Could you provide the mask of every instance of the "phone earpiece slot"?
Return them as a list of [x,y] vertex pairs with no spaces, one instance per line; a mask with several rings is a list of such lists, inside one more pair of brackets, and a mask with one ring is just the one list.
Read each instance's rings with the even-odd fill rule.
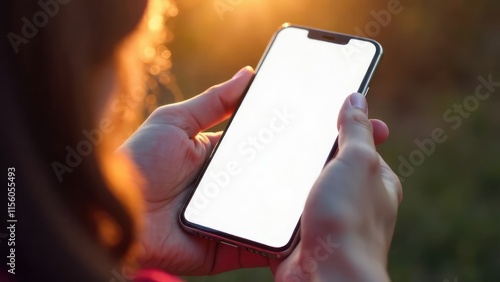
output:
[[350,37],[342,34],[337,34],[333,35],[327,32],[322,31],[318,30],[310,30],[308,34],[308,38],[335,43],[335,44],[346,45],[350,42]]

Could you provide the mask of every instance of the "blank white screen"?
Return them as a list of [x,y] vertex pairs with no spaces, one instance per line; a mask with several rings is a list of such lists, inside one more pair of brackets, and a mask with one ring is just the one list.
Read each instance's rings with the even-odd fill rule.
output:
[[308,194],[324,165],[338,135],[337,126],[338,113],[345,98],[358,90],[376,52],[376,48],[372,43],[352,39],[347,46],[308,38],[308,30],[288,26],[279,32],[236,114],[233,119],[185,211],[185,218],[193,223],[277,248],[287,245],[300,218]]

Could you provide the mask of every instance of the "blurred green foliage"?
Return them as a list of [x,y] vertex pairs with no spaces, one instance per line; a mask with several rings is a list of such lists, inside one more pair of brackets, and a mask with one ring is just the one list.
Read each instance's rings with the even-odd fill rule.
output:
[[[392,15],[390,21],[378,30],[372,28],[370,35],[384,46],[384,57],[372,83],[369,98],[371,116],[385,120],[391,128],[391,139],[379,148],[380,152],[396,172],[401,165],[401,158],[408,160],[418,149],[415,140],[423,141],[432,137],[433,130],[440,127],[448,139],[443,143],[436,144],[435,150],[424,159],[404,181],[404,200],[400,210],[389,261],[389,270],[393,281],[458,281],[500,281],[500,119],[500,87],[496,88],[489,98],[479,102],[477,108],[469,106],[468,116],[460,116],[454,107],[472,99],[480,76],[500,82],[500,0],[451,0],[433,1],[405,0],[400,2],[402,12]],[[225,1],[235,5],[221,16],[213,6],[217,1],[178,1],[179,15],[168,22],[175,36],[171,45],[174,80],[187,98],[199,93],[210,86],[227,79],[243,65],[256,65],[274,31],[283,21],[347,33],[356,33],[357,28],[364,30],[375,20],[374,14],[387,9],[387,4],[394,0],[309,1],[303,0],[281,0],[269,1],[255,0]],[[273,281],[268,269],[234,271],[214,277],[187,278],[188,281]],[[460,126],[442,116],[449,110],[462,121]]]

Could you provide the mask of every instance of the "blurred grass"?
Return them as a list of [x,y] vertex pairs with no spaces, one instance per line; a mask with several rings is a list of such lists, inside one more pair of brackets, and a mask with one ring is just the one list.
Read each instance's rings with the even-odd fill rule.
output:
[[[500,137],[499,124],[493,122],[499,104],[497,98],[495,103],[491,101],[482,102],[480,110],[471,113],[471,117],[459,128],[455,131],[446,126],[443,121],[437,120],[436,126],[445,129],[449,139],[444,143],[437,145],[435,153],[429,156],[421,166],[415,168],[415,172],[404,183],[405,196],[400,211],[391,251],[389,268],[394,281],[441,281],[447,277],[459,277],[459,281],[500,281],[500,274],[497,269],[500,264],[500,188],[500,165],[498,158],[500,151],[498,144]],[[397,168],[399,154],[408,159],[409,154],[416,149],[416,145],[410,143],[412,138],[422,140],[430,137],[430,132],[435,127],[428,127],[428,135],[414,135],[396,136],[402,133],[392,130],[393,138],[379,150],[393,168]],[[456,103],[455,98],[442,105],[447,108]],[[393,141],[409,138],[406,144]]]
[[[479,76],[487,77],[490,73],[495,81],[500,81],[500,1],[491,0],[467,1],[463,0],[423,1],[400,1],[404,8],[403,12],[392,16],[391,22],[374,37],[384,46],[384,57],[372,83],[369,96],[370,114],[387,122],[391,129],[391,138],[378,150],[395,171],[400,164],[399,157],[407,158],[417,147],[413,141],[428,139],[435,128],[442,128],[448,137],[446,142],[436,145],[435,151],[404,181],[404,200],[400,210],[390,255],[389,270],[393,281],[452,281],[456,277],[458,281],[500,281],[500,121],[500,87],[467,118],[462,118],[463,124],[455,130],[442,118],[445,112],[475,92]],[[368,22],[373,21],[372,11],[377,12],[386,8],[389,0],[365,1],[322,0],[313,2],[302,0],[279,0],[273,1],[247,0],[225,13],[222,21],[214,9],[212,1],[178,1],[179,15],[169,23],[176,39],[171,43],[173,73],[186,98],[202,92],[207,88],[229,78],[243,65],[255,66],[277,26],[286,21],[299,24],[350,33],[357,27],[364,28]],[[231,272],[211,277],[189,277],[186,281],[273,281],[268,269],[251,269]]]

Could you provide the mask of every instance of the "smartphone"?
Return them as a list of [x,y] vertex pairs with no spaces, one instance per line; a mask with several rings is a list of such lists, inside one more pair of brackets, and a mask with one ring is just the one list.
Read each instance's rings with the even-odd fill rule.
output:
[[366,94],[369,82],[382,54],[382,47],[376,42],[369,39],[310,28],[284,24],[276,32],[258,66],[254,77],[222,136],[195,183],[195,188],[181,211],[180,222],[184,229],[196,235],[267,256],[277,258],[288,255],[298,240],[301,215],[309,192],[323,168],[336,152],[337,126],[338,113],[346,97],[354,92]]

